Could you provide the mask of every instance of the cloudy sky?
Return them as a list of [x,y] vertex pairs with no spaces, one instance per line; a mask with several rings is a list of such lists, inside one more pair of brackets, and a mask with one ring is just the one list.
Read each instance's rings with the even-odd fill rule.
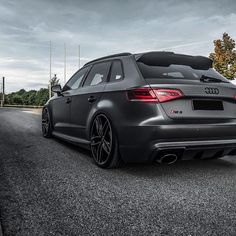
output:
[[196,55],[208,55],[213,49],[213,40],[219,38],[225,31],[236,40],[236,0],[230,0],[201,0],[166,0],[160,1],[152,0],[69,0],[0,0],[0,76],[6,76],[6,88],[7,92],[15,91],[22,88],[28,89],[38,89],[42,87],[46,87],[49,79],[49,42],[52,41],[52,72],[57,74],[63,84],[64,42],[67,46],[67,80],[78,68],[78,45],[81,44],[81,65],[92,59],[110,54],[122,52],[139,52],[155,50],[165,50]]

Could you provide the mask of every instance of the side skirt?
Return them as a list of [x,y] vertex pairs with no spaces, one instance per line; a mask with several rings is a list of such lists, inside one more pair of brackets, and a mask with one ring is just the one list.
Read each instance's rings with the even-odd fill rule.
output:
[[83,139],[78,138],[64,134],[54,131],[53,130],[52,135],[55,137],[68,142],[73,144],[87,149],[90,150],[90,141]]

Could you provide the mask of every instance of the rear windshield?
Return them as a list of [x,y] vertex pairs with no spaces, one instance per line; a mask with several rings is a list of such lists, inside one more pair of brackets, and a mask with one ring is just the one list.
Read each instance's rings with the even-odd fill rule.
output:
[[137,62],[137,64],[144,78],[152,79],[156,78],[167,79],[182,79],[195,80],[199,80],[203,75],[205,76],[212,77],[217,79],[221,79],[223,81],[228,82],[228,80],[226,79],[220,74],[212,68],[210,68],[206,70],[193,69],[192,67],[184,65],[179,65],[173,64],[169,66],[150,66],[145,64],[141,62]]

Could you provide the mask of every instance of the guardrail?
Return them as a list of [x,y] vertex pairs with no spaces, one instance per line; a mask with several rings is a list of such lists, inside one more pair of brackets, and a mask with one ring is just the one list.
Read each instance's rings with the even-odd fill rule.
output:
[[11,107],[15,108],[13,107],[18,108],[43,108],[43,106],[28,105],[18,105],[4,104],[4,107]]

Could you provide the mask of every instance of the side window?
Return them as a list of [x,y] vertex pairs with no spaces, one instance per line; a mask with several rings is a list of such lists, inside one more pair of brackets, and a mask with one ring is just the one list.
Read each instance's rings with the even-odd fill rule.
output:
[[83,86],[90,86],[97,85],[103,83],[107,81],[107,78],[109,71],[111,63],[109,62],[103,62],[101,63],[95,64],[90,71],[87,77]]
[[79,88],[81,82],[89,68],[87,67],[85,68],[83,68],[76,73],[67,83],[64,87],[63,90],[64,91],[71,90]]
[[112,65],[111,75],[110,78],[110,82],[113,82],[122,80],[124,78],[123,73],[121,61],[114,61]]

